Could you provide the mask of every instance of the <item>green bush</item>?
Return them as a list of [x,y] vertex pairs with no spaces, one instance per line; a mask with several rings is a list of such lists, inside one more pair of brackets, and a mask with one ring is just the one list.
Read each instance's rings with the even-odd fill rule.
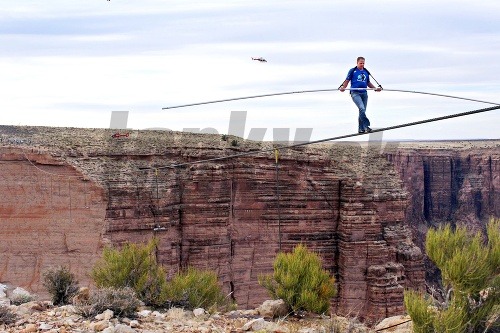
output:
[[43,273],[43,285],[51,296],[54,305],[61,305],[70,304],[72,299],[77,293],[79,288],[78,286],[78,282],[75,277],[70,271],[68,267],[61,266],[57,268],[52,268]]
[[487,227],[487,240],[484,240],[481,234],[469,235],[466,229],[462,227],[452,230],[450,226],[429,230],[426,240],[426,250],[429,257],[441,271],[443,285],[447,290],[447,297],[444,302],[440,303],[429,296],[410,291],[405,291],[405,306],[414,323],[414,328],[416,333],[439,332],[489,332],[500,327],[499,316],[500,300],[500,220],[491,220]]
[[17,316],[8,306],[0,305],[0,324],[3,324],[8,325],[13,323],[17,320]]
[[322,268],[321,260],[317,254],[308,250],[304,245],[299,245],[293,249],[293,253],[279,253],[274,262],[274,274],[259,277],[259,283],[266,288],[274,299],[283,299],[292,312],[307,311],[315,313],[324,313],[328,311],[330,304],[330,299],[336,295],[335,282],[334,278],[328,272]]
[[425,296],[418,292],[411,290],[406,291],[404,296],[405,306],[407,310],[411,315],[411,318],[413,322],[414,332],[417,333],[433,333],[433,301],[428,299],[429,298]]
[[217,276],[215,272],[208,270],[200,270],[190,266],[187,270],[181,271],[176,274],[169,283],[168,294],[168,298],[171,306],[186,308],[190,309],[199,308],[210,310],[229,305],[229,304],[218,282]]
[[79,314],[87,318],[94,317],[108,309],[113,311],[114,315],[118,317],[134,317],[137,310],[142,302],[138,299],[134,290],[130,288],[102,288],[92,292],[88,300],[87,300],[82,303],[76,304],[76,309]]
[[136,293],[138,298],[147,305],[156,306],[160,307],[164,305],[167,299],[167,289],[166,274],[163,268],[156,263],[155,250],[158,243],[158,239],[154,239],[147,244],[142,245],[127,243],[120,249],[115,249],[108,247],[103,250],[103,254],[101,260],[97,262],[92,271],[92,277],[95,283],[98,287],[123,288],[128,287],[133,289]]

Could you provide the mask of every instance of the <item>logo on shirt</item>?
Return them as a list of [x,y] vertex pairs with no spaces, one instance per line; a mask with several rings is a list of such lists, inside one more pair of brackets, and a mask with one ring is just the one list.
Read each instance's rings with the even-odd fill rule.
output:
[[366,80],[366,75],[363,73],[359,74],[357,77],[357,81],[360,82],[365,82]]

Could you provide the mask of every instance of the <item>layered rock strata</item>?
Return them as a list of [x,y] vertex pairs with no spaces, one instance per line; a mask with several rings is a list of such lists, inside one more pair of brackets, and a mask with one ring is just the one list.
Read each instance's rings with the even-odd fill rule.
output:
[[386,150],[386,156],[398,172],[406,188],[411,189],[406,214],[409,224],[418,235],[421,243],[429,226],[437,226],[447,222],[456,225],[465,225],[475,231],[482,231],[490,218],[500,217],[500,144],[498,140],[489,141],[467,142],[469,141],[442,143],[437,142],[401,143]]
[[[277,164],[271,143],[240,142],[235,147],[231,138],[224,140],[219,136],[169,132],[131,131],[128,137],[113,138],[111,130],[1,126],[0,169],[0,185],[5,191],[0,202],[0,282],[15,284],[43,294],[40,275],[51,266],[68,264],[82,284],[90,284],[89,272],[106,244],[116,246],[126,242],[146,242],[155,237],[159,240],[156,256],[170,276],[181,269],[190,266],[215,270],[226,292],[243,308],[253,307],[269,297],[258,283],[258,275],[271,273],[273,260],[279,251],[289,251],[300,242],[320,254],[325,268],[335,275],[339,293],[331,302],[336,313],[360,316],[368,321],[403,313],[403,291],[405,287],[421,288],[423,284],[422,252],[412,243],[410,229],[404,224],[408,196],[397,173],[377,149],[364,148],[357,144],[314,145],[281,151]],[[236,154],[240,157],[221,159]]]
[[[491,218],[500,218],[500,142],[496,140],[483,141],[437,142],[400,143],[387,146],[385,154],[387,159],[393,164],[406,188],[410,189],[408,205],[406,209],[406,217],[407,225],[411,228],[415,243],[421,248],[425,249],[425,239],[428,228],[435,227],[446,224],[465,226],[473,232],[485,232],[485,226]],[[434,289],[439,289],[441,279],[439,271],[431,261],[425,258],[427,284]]]

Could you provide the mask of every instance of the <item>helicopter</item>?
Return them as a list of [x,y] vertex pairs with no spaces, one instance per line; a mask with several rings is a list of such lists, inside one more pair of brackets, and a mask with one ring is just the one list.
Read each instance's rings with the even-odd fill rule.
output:
[[257,58],[252,57],[251,59],[254,60],[261,62],[267,62],[267,60],[261,57]]

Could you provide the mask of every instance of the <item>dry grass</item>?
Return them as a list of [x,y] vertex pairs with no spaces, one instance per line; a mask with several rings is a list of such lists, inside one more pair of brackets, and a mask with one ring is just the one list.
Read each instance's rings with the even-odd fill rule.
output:
[[17,317],[16,315],[8,306],[0,305],[0,324],[4,324],[8,325],[13,323],[15,322]]

